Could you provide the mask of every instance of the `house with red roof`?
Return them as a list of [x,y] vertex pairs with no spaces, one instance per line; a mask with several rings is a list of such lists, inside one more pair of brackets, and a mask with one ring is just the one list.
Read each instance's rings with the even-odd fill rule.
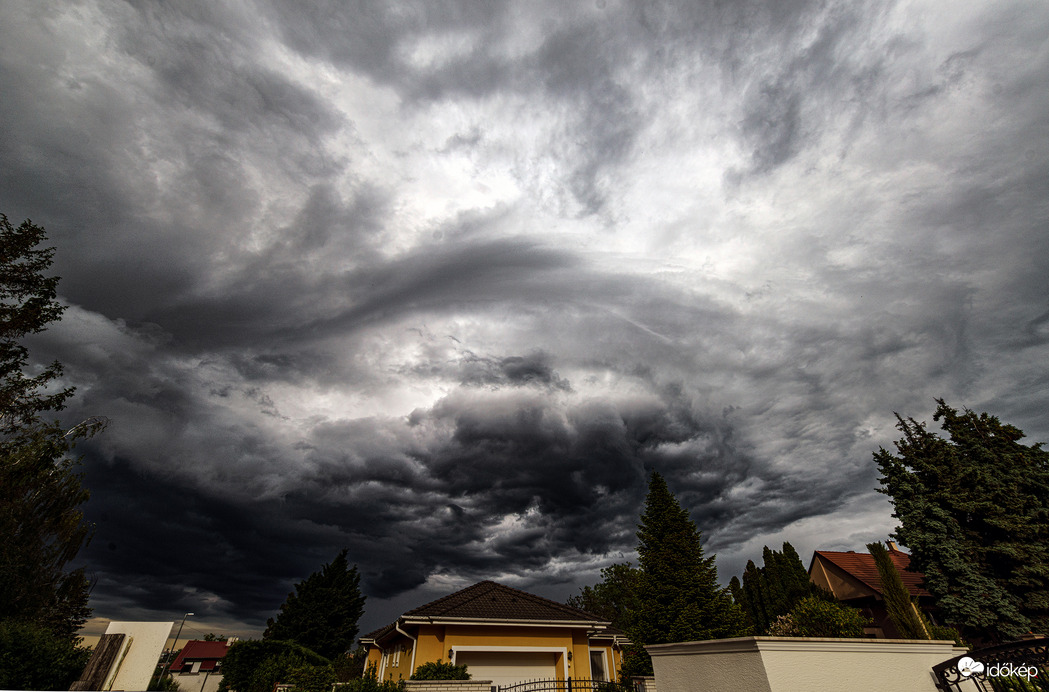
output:
[[[810,580],[829,591],[839,600],[852,607],[859,608],[863,614],[873,620],[873,626],[864,629],[866,634],[880,638],[900,638],[899,634],[888,615],[884,603],[881,582],[873,556],[866,552],[844,551],[815,551],[809,569]],[[890,541],[888,545],[888,553],[901,575],[902,581],[913,598],[917,599],[919,607],[935,620],[933,598],[922,585],[923,575],[910,569],[910,556]]]
[[544,679],[576,679],[617,680],[624,645],[629,643],[624,633],[611,627],[609,622],[594,615],[551,600],[490,581],[484,581],[406,612],[394,622],[361,638],[361,644],[368,649],[368,666],[373,667],[380,680],[407,680],[419,665],[440,660],[458,665],[466,664],[473,680],[490,680],[496,685],[508,685],[525,680]]
[[236,637],[225,641],[189,640],[168,667],[173,677],[178,682],[181,692],[216,692],[222,679],[221,668],[222,661]]

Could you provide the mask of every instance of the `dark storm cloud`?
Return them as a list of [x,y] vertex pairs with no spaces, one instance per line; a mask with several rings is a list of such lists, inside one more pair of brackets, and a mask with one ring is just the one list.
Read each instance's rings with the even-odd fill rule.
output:
[[660,470],[734,573],[768,536],[853,548],[892,529],[888,509],[875,495],[871,451],[892,441],[892,411],[921,418],[936,397],[987,408],[1030,431],[1049,402],[1044,374],[1049,130],[1043,10],[1032,6],[943,9],[897,2],[863,7],[810,2],[617,2],[518,6],[478,3],[122,3],[101,1],[8,7],[0,33],[0,211],[44,224],[57,247],[62,296],[75,306],[33,344],[38,362],[59,358],[79,390],[67,420],[106,414],[110,428],[85,447],[90,517],[100,528],[85,558],[100,580],[93,597],[101,614],[203,611],[255,627],[272,614],[289,587],[347,546],[372,597],[399,597],[417,588],[507,575],[536,590],[586,581],[605,563],[629,558],[648,471]]

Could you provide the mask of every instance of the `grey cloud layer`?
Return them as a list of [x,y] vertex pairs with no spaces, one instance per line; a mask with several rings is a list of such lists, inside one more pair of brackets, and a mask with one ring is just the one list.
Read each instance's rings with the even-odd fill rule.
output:
[[348,546],[373,597],[394,597],[438,582],[507,576],[539,591],[584,582],[600,565],[630,552],[647,471],[661,469],[733,573],[762,536],[796,532],[802,550],[884,537],[893,520],[855,532],[846,517],[883,510],[869,453],[892,439],[892,410],[922,418],[936,397],[995,411],[1040,439],[1046,437],[1046,262],[1049,240],[1049,60],[1041,48],[1049,15],[1039,2],[948,10],[937,3],[887,3],[876,7],[804,2],[585,3],[518,6],[382,2],[323,6],[263,1],[249,6],[100,2],[5,5],[0,40],[0,211],[46,225],[57,248],[67,319],[34,342],[38,359],[61,358],[80,393],[68,417],[108,414],[111,428],[86,448],[91,517],[100,527],[86,557],[100,579],[95,597],[104,615],[197,608],[251,627],[272,612],[292,582]]

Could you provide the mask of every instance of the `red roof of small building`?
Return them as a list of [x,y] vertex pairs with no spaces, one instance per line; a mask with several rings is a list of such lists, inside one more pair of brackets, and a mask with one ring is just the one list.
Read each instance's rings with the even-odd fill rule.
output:
[[[831,551],[815,551],[815,554],[822,557],[878,593],[882,593],[881,582],[873,556],[868,553]],[[908,570],[910,563],[910,555],[898,550],[889,550],[888,553],[898,569],[904,584],[912,596],[919,597],[926,597],[930,596],[929,592],[921,586],[925,576],[918,572]]]
[[202,661],[200,671],[214,670],[217,662],[225,656],[229,649],[226,641],[214,641],[192,640],[187,642],[171,665],[169,669],[176,672],[180,670],[186,665],[198,661]]

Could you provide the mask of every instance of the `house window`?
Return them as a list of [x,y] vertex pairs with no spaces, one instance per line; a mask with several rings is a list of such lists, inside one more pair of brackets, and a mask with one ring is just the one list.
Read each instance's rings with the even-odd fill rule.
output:
[[605,668],[604,653],[600,650],[591,650],[590,654],[591,676],[593,680],[606,681],[608,680]]

